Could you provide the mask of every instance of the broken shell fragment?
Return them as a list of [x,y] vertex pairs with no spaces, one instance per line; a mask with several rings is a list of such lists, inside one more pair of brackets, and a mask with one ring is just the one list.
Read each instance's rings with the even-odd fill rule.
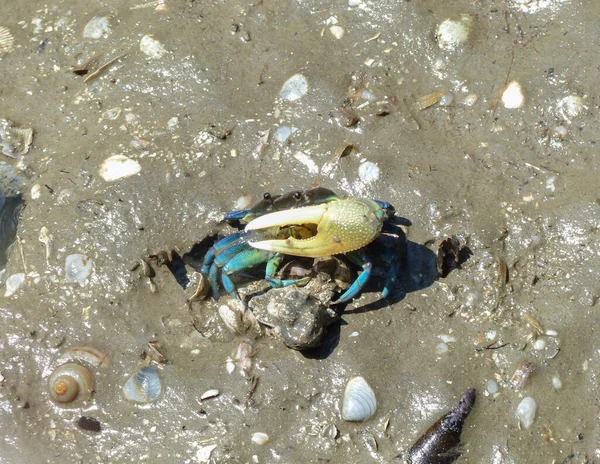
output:
[[83,254],[73,254],[66,257],[65,264],[65,276],[67,282],[76,282],[83,286],[85,285],[87,280],[91,273],[92,267],[92,260],[87,256]]
[[0,57],[12,51],[14,44],[14,38],[9,29],[5,27],[0,27]]
[[461,457],[460,445],[461,441],[460,438],[463,426],[474,405],[476,397],[476,390],[472,387],[463,396],[457,405],[436,421],[413,445],[409,450],[406,457],[408,462],[412,464],[420,464],[443,463],[449,464],[454,462]]
[[145,35],[140,42],[140,50],[151,59],[159,59],[168,52],[163,45],[151,35]]
[[97,40],[108,37],[112,31],[108,16],[96,16],[89,21],[84,28],[83,35],[85,39]]
[[15,126],[15,124],[8,120],[2,119],[4,120],[0,120],[0,148],[2,149],[2,153],[12,158],[16,158],[21,155],[27,154],[32,143],[33,137],[33,130],[30,128],[22,128]]
[[462,15],[449,18],[445,20],[439,25],[436,36],[440,48],[447,50],[454,50],[468,42],[473,28],[474,20],[472,16],[467,14],[460,14]]
[[212,389],[203,393],[200,398],[201,401],[219,396],[220,392],[220,391],[216,389]]
[[308,89],[308,83],[305,77],[301,74],[296,74],[289,78],[283,85],[281,89],[280,94],[281,98],[288,101],[294,101],[299,99],[307,93]]
[[139,369],[131,375],[123,388],[123,392],[126,399],[138,403],[147,403],[155,401],[160,395],[162,388],[158,372],[156,367],[152,365],[148,365]]
[[83,361],[88,364],[95,367],[106,367],[110,364],[107,355],[103,352],[98,349],[92,346],[86,345],[81,345],[79,346],[74,346],[66,350],[65,355],[71,358]]
[[99,174],[105,181],[110,182],[118,180],[138,174],[141,170],[141,166],[138,162],[123,155],[114,155],[104,160],[99,169]]
[[7,280],[5,286],[6,286],[5,293],[4,297],[9,297],[13,295],[18,289],[25,280],[25,273],[18,273],[10,276]]
[[566,119],[577,117],[581,113],[584,108],[584,102],[582,97],[577,95],[568,95],[559,101],[558,106],[562,116]]
[[342,409],[342,418],[347,421],[356,421],[360,422],[365,421],[372,417],[376,410],[376,400],[374,392],[363,377],[359,376],[352,379],[348,382],[344,393]]
[[51,397],[55,402],[62,403],[71,403],[80,397],[84,401],[88,401],[95,389],[95,381],[93,375],[88,369],[81,365],[76,363],[66,363],[56,369],[49,377],[49,392]]

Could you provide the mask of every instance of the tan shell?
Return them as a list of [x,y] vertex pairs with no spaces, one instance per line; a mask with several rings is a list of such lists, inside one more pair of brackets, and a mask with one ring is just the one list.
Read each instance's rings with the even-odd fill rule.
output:
[[62,365],[55,370],[49,377],[49,392],[51,397],[55,402],[62,403],[70,403],[78,399],[88,401],[95,390],[95,381],[91,372],[86,368],[79,364],[70,362]]

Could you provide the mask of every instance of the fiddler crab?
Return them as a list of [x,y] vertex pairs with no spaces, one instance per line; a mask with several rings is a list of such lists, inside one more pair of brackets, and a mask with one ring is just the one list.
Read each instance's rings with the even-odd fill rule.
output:
[[277,277],[278,270],[289,256],[316,258],[343,255],[363,270],[352,284],[334,303],[346,303],[353,299],[368,282],[373,270],[373,264],[368,251],[382,232],[396,237],[395,245],[381,244],[374,248],[378,257],[389,266],[382,294],[385,299],[393,288],[406,247],[406,236],[398,225],[394,207],[386,202],[360,198],[339,198],[333,191],[320,187],[305,191],[298,191],[276,196],[266,193],[261,201],[249,209],[231,211],[225,217],[226,222],[244,229],[225,237],[213,245],[205,255],[201,271],[209,280],[213,297],[219,298],[219,280],[226,292],[240,298],[231,275],[266,262],[265,280],[274,288],[295,284],[304,285],[310,280],[311,276],[294,279],[281,279]]

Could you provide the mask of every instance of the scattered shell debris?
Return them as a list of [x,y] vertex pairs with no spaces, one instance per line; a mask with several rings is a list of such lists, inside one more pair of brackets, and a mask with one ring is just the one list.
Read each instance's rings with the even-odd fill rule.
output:
[[105,39],[111,34],[112,30],[108,16],[95,16],[85,25],[83,33],[83,38],[93,40]]
[[308,82],[306,78],[301,74],[295,74],[286,81],[281,88],[280,95],[283,100],[292,101],[298,100],[306,94],[308,90]]
[[135,175],[141,172],[141,166],[137,161],[127,157],[127,156],[118,154],[120,155],[114,155],[104,160],[99,169],[99,174],[106,182],[111,182]]
[[516,411],[516,416],[525,429],[529,428],[533,423],[536,413],[537,405],[535,401],[532,397],[525,397],[519,404]]
[[14,47],[14,37],[8,28],[0,25],[0,58],[6,54],[12,51]]
[[28,153],[33,140],[33,130],[30,128],[22,128],[10,121],[5,119],[0,119],[0,145],[3,154],[12,158],[17,158]]
[[510,109],[515,109],[522,108],[525,102],[525,98],[521,84],[517,81],[513,79],[506,87],[501,96],[501,100],[505,108]]
[[439,47],[445,50],[455,50],[467,43],[469,41],[474,25],[474,17],[468,14],[460,14],[462,15],[449,18],[445,20],[439,25],[436,36]]
[[367,382],[363,377],[359,376],[354,378],[349,381],[344,392],[342,408],[342,418],[347,421],[355,421],[360,422],[365,421],[372,417],[375,413],[377,404],[375,394]]
[[79,283],[80,285],[85,286],[92,270],[92,265],[93,261],[87,255],[81,254],[72,254],[67,256],[65,262],[65,277],[67,282]]
[[153,35],[145,35],[140,42],[140,50],[151,59],[159,59],[163,57],[167,52],[167,51],[163,44],[156,39],[154,39]]
[[54,241],[53,240],[53,235],[49,231],[47,227],[43,226],[40,230],[39,237],[39,241],[44,244],[45,248],[46,263],[49,267],[53,251],[53,245]]

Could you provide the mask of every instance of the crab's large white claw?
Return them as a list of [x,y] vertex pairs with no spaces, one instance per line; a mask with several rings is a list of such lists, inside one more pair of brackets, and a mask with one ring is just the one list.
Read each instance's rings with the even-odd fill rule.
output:
[[271,213],[255,219],[246,226],[246,231],[258,230],[268,228],[298,225],[317,224],[317,233],[309,238],[299,239],[291,237],[275,240],[266,240],[248,243],[255,248],[295,256],[315,258],[350,252],[364,247],[376,238],[381,231],[385,214],[379,205],[373,200],[350,198],[316,205]]

